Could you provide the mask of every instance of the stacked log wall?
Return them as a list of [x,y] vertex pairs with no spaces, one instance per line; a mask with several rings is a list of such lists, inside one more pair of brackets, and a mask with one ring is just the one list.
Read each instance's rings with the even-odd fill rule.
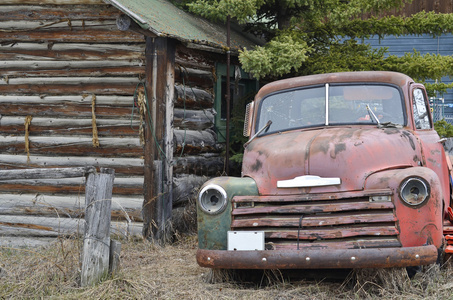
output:
[[217,143],[217,133],[214,120],[216,112],[214,108],[214,87],[216,79],[216,62],[225,62],[225,55],[188,48],[180,43],[176,49],[175,88],[174,131],[175,136],[174,169],[174,183],[173,202],[176,207],[180,206],[194,197],[202,183],[211,177],[222,175],[224,170],[224,158],[222,154],[222,145]]
[[[100,0],[48,0],[38,1],[6,0],[0,2],[0,169],[45,168],[90,166],[114,168],[116,176],[113,193],[113,218],[124,219],[126,210],[132,220],[140,221],[143,198],[143,147],[140,141],[139,127],[140,121],[138,112],[131,114],[137,85],[145,76],[145,40],[143,35],[117,29],[116,20],[121,12]],[[76,217],[83,214],[85,177],[55,180],[47,179],[0,181],[0,214],[17,215]]]

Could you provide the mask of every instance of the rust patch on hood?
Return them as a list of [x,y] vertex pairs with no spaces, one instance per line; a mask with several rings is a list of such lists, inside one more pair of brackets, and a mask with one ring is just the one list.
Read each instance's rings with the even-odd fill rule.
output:
[[292,179],[299,176],[310,175],[341,178],[341,185],[311,188],[306,188],[306,192],[335,192],[362,189],[364,180],[369,174],[379,171],[404,166],[418,166],[418,161],[413,157],[422,157],[420,147],[413,133],[407,130],[395,129],[388,130],[370,126],[354,126],[350,127],[325,127],[318,130],[298,130],[268,135],[256,138],[244,152],[243,169],[243,175],[251,177],[257,182],[258,188],[262,195],[281,194],[294,194],[301,193],[300,189],[294,188],[277,188],[277,181]]

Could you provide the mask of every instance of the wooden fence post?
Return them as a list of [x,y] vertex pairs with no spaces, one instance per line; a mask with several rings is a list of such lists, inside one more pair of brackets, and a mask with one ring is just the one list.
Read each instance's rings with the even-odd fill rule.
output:
[[[143,218],[143,233],[144,237],[163,244],[169,239],[172,207],[173,165],[173,126],[175,67],[175,40],[165,37],[159,37],[153,38],[147,37],[146,44],[146,63],[147,67],[146,82],[146,87],[149,106],[149,112],[145,117],[146,128],[145,133],[145,156],[144,161],[145,165],[144,174],[145,178],[144,191]],[[159,164],[159,169],[155,168],[156,164]]]
[[86,223],[82,258],[81,287],[94,285],[99,282],[102,278],[107,276],[109,269],[110,241],[110,232],[111,204],[114,174],[114,169],[101,168],[101,174],[96,174],[90,173],[87,178],[86,185],[86,213],[85,217]]

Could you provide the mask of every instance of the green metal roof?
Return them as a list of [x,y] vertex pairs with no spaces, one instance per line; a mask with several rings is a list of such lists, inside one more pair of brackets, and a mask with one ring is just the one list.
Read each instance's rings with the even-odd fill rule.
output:
[[[158,36],[166,36],[174,38],[184,42],[191,42],[196,44],[205,45],[217,48],[226,48],[226,25],[222,24],[215,24],[204,19],[184,11],[174,5],[170,1],[164,0],[105,0],[105,2],[110,3],[133,19],[143,28],[149,30]],[[235,28],[231,30],[231,35],[230,42],[232,50],[239,49],[246,47],[250,49],[259,41],[249,36],[247,36]]]

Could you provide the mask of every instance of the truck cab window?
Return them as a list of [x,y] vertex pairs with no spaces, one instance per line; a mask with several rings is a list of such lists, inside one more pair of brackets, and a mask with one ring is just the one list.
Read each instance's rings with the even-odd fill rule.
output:
[[431,127],[430,121],[428,115],[429,111],[426,106],[426,101],[425,96],[422,90],[418,88],[413,90],[413,107],[414,121],[416,129],[430,129]]

